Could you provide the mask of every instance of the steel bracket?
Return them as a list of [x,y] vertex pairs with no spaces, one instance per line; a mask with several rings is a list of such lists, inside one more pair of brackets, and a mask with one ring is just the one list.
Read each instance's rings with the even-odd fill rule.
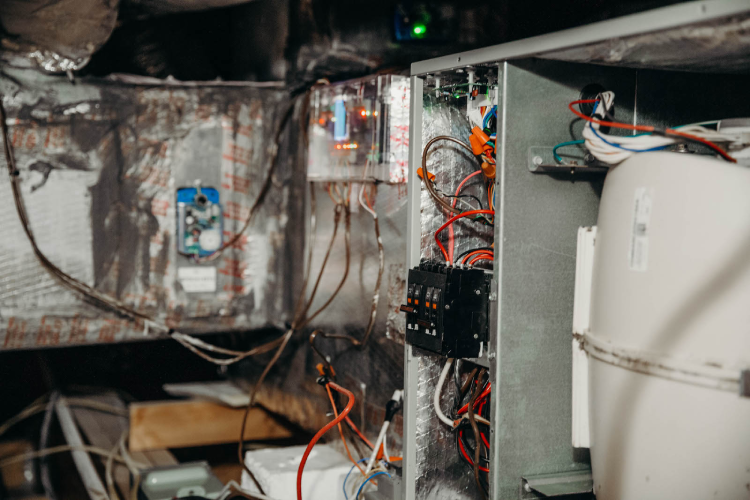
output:
[[529,475],[522,477],[521,484],[521,493],[520,497],[522,500],[555,497],[563,497],[571,495],[579,495],[593,492],[593,478],[590,470],[582,470],[578,471],[549,474],[533,475]]

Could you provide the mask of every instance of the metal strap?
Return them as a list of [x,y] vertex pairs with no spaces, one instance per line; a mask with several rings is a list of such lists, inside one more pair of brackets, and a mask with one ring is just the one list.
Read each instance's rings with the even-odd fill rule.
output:
[[660,353],[650,352],[617,345],[597,337],[590,332],[580,335],[575,335],[584,350],[592,357],[600,361],[622,368],[639,373],[703,387],[730,392],[746,397],[750,397],[750,384],[742,383],[750,374],[750,370],[745,367],[731,366],[727,363],[670,356]]

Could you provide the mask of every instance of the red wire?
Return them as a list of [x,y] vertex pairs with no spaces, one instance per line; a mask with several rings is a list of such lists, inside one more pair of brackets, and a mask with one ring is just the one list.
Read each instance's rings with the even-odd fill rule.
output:
[[330,422],[316,433],[308,445],[302,457],[297,474],[297,500],[302,500],[302,476],[306,462],[314,446],[321,437],[328,431],[344,420],[352,409],[355,403],[354,394],[333,382],[330,382],[326,385],[349,398],[346,406],[336,418]]
[[494,254],[492,251],[486,250],[475,250],[467,255],[463,258],[462,263],[465,264],[470,257],[474,255],[481,254],[485,254],[489,256],[493,256],[494,258]]
[[469,211],[460,213],[451,218],[444,224],[435,232],[435,240],[447,262],[452,262],[449,258],[448,252],[446,250],[443,244],[439,241],[438,236],[440,232],[451,225],[455,221],[461,218],[473,215],[481,215],[485,214],[490,215],[494,215],[494,211],[490,210],[471,210]]
[[[454,232],[452,224],[449,228],[449,258],[450,262],[453,262],[454,254]],[[482,170],[479,170],[472,173],[462,180],[457,189],[454,195],[458,196],[462,188],[467,181],[477,175],[482,173]],[[455,207],[458,199],[454,198],[452,202],[452,207]]]
[[[484,433],[480,431],[480,435],[483,442],[485,446],[490,450],[490,446],[488,441]],[[478,413],[481,414],[485,405],[487,401],[485,400],[484,400],[479,407]]]
[[477,256],[473,259],[473,260],[469,262],[469,265],[474,265],[475,263],[479,261],[484,260],[492,262],[494,261],[494,256],[491,256],[487,254],[481,254]]
[[[459,446],[462,454],[473,467],[474,463],[472,459],[471,459],[466,451],[462,442],[463,434],[463,430],[459,431]],[[489,471],[486,467],[479,466],[479,470],[483,471],[484,472],[489,473]]]
[[[643,132],[654,132],[656,127],[641,125],[631,125],[623,123],[607,121],[601,120],[597,118],[590,117],[574,109],[574,105],[581,104],[592,104],[599,101],[597,99],[586,99],[571,102],[568,106],[570,110],[577,116],[589,122],[599,124],[599,125]],[[701,143],[712,149],[728,161],[736,163],[736,160],[730,156],[722,149],[714,143],[697,136],[669,128],[665,130],[665,134],[687,138]]]
[[[491,392],[491,383],[488,383],[487,386],[479,396],[475,402],[474,407],[477,408],[480,402],[482,402]],[[457,414],[460,415],[466,413],[468,410],[468,403],[458,410]]]

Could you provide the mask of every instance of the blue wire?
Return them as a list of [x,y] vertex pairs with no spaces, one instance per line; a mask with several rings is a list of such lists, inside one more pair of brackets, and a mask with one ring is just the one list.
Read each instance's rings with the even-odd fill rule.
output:
[[[637,149],[627,148],[618,144],[613,143],[608,141],[602,136],[596,130],[591,122],[587,123],[591,129],[596,136],[601,140],[607,144],[622,150],[633,152],[645,152],[656,151],[664,149],[670,145],[666,145],[647,149]],[[596,113],[595,112],[599,103],[597,100],[594,104],[592,114]]]
[[576,140],[572,141],[568,141],[560,143],[554,146],[552,151],[554,157],[557,162],[562,163],[563,161],[561,157],[557,154],[557,150],[562,147],[581,144],[586,142],[583,140]]
[[[644,152],[655,151],[665,149],[667,145],[648,149],[638,150],[625,147],[608,141],[596,131],[590,122],[588,125],[596,136],[605,143],[620,149],[632,152]],[[584,140],[575,140],[573,141],[568,141],[560,143],[554,146],[552,152],[554,157],[557,162],[562,163],[563,161],[561,157],[557,154],[557,150],[562,147],[586,143]],[[649,132],[635,135],[629,137],[637,137],[647,135],[653,135]],[[592,114],[595,112],[599,102],[595,102]],[[679,128],[678,126],[673,128]]]
[[389,478],[392,478],[390,474],[384,471],[382,471],[374,474],[373,474],[366,479],[360,487],[358,491],[357,490],[356,500],[359,500],[360,494],[365,485],[376,476],[384,475],[388,475]]
[[[349,477],[352,472],[357,465],[356,464],[352,466],[350,470],[345,477],[344,483],[343,484],[343,488],[345,499],[348,500],[348,495],[346,489],[346,485]],[[361,463],[366,461],[369,459],[365,458],[364,458],[360,460],[356,463]]]

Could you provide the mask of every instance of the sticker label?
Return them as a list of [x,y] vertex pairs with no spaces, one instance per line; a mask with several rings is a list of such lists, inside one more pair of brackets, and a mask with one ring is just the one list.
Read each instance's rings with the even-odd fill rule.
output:
[[630,270],[640,272],[646,272],[648,268],[648,261],[650,221],[653,199],[653,187],[638,187],[635,192],[633,215],[631,233],[629,255],[629,266]]
[[217,286],[217,271],[215,267],[211,266],[195,266],[193,267],[182,267],[178,268],[178,279],[185,292],[189,293],[216,292]]

